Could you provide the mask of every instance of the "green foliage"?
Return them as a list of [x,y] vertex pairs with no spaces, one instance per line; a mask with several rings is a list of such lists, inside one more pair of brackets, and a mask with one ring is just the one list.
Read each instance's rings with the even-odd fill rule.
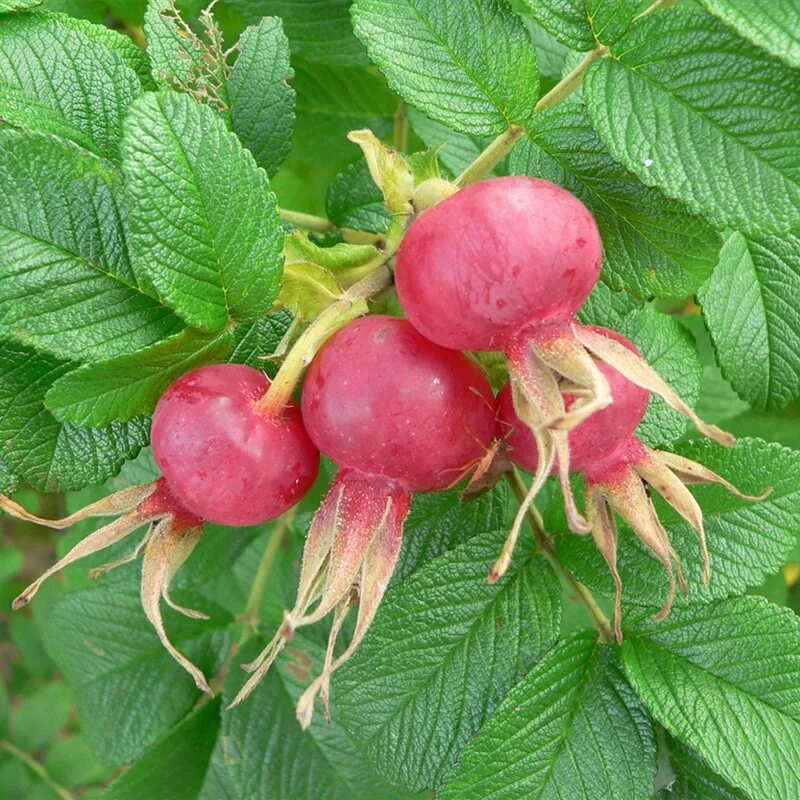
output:
[[[210,678],[219,697],[205,698],[166,652],[140,609],[140,565],[133,563],[91,582],[80,564],[46,585],[26,613],[5,611],[34,575],[93,530],[88,520],[60,536],[3,515],[0,549],[0,797],[12,800],[422,800],[518,800],[790,800],[800,796],[800,433],[800,42],[797,0],[703,0],[654,3],[644,0],[220,0],[209,10],[192,0],[43,0],[0,0],[0,488],[43,517],[58,516],[158,474],[148,442],[150,416],[162,391],[180,375],[203,364],[236,361],[275,374],[309,324],[377,264],[389,262],[409,220],[411,191],[427,177],[530,175],[557,183],[580,197],[596,218],[604,244],[603,279],[580,311],[580,321],[619,330],[701,416],[743,437],[730,450],[701,440],[685,418],[654,396],[637,433],[647,445],[695,459],[750,494],[772,493],[756,503],[711,484],[690,487],[703,513],[712,571],[706,587],[696,531],[652,491],[655,508],[691,587],[664,622],[652,619],[668,592],[663,568],[620,521],[618,556],[624,604],[621,645],[605,629],[616,586],[592,538],[569,533],[560,490],[551,478],[537,501],[548,537],[523,532],[509,573],[493,585],[486,580],[518,508],[506,481],[467,503],[456,489],[415,496],[396,569],[371,630],[332,682],[330,724],[319,703],[308,731],[298,725],[294,705],[323,664],[330,621],[307,627],[292,640],[248,702],[226,709],[244,680],[238,665],[257,654],[294,604],[304,536],[332,475],[330,464],[295,513],[252,530],[207,525],[196,551],[174,577],[175,601],[209,613],[205,621],[164,610],[168,635]],[[401,313],[392,288],[371,299],[369,311]],[[89,559],[89,567],[128,555],[130,542]],[[506,375],[499,354],[481,360]]]

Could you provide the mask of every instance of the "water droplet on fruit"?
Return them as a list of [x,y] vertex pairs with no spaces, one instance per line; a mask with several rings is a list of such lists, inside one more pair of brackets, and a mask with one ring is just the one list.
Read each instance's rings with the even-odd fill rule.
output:
[[576,243],[579,248],[583,248],[586,244],[586,239],[580,238],[576,239]]
[[506,300],[502,299],[498,299],[495,304],[498,309],[503,309],[506,305]]

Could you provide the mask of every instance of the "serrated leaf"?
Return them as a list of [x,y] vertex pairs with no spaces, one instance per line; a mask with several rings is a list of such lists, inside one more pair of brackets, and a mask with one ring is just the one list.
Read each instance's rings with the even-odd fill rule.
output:
[[239,53],[228,80],[228,97],[231,105],[230,116],[233,130],[253,155],[257,164],[265,169],[270,177],[274,174],[289,152],[293,127],[295,94],[287,81],[293,74],[289,64],[289,47],[279,19],[266,17],[257,25],[247,28],[240,38],[237,46]]
[[[74,690],[85,733],[93,750],[107,764],[120,764],[134,760],[161,738],[191,710],[200,695],[191,677],[178,666],[160,643],[141,610],[138,582],[139,564],[106,576],[91,588],[69,593],[50,610],[45,627],[45,641],[48,651]],[[211,608],[207,599],[194,597],[195,602],[213,617],[209,621],[193,621],[168,611],[165,617],[171,641],[207,674],[213,675],[229,640],[225,627],[230,620],[220,609]]]
[[[704,513],[705,529],[711,561],[711,577],[707,589],[702,586],[702,561],[696,533],[671,509],[658,500],[656,506],[673,546],[681,558],[690,588],[688,598],[676,598],[676,604],[694,604],[743,592],[780,568],[793,547],[800,524],[800,456],[789,448],[755,439],[742,439],[733,450],[702,442],[680,445],[674,448],[676,452],[701,463],[728,479],[742,491],[758,495],[771,485],[773,490],[767,499],[754,503],[737,498],[721,487],[701,486],[691,487]],[[666,597],[667,580],[662,566],[651,557],[632,535],[623,530],[618,545],[619,569],[623,584],[623,598],[626,602],[652,606],[660,605]],[[591,541],[571,535],[557,536],[557,550],[562,561],[578,578],[605,595],[613,596],[613,584],[602,559]]]
[[180,328],[180,323],[168,309],[146,293],[136,279],[129,264],[117,195],[118,179],[99,159],[53,137],[0,130],[0,247],[0,329],[6,334],[63,358],[103,358],[148,345]]
[[352,9],[354,31],[366,47],[371,58],[386,75],[391,87],[410,104],[434,119],[463,133],[495,136],[512,124],[522,124],[530,117],[536,100],[538,85],[535,51],[520,19],[501,0],[355,0]]
[[678,203],[665,197],[657,190],[644,185],[614,161],[593,129],[582,104],[574,103],[540,111],[527,126],[527,137],[515,147],[510,158],[511,172],[544,178],[564,187],[582,199],[592,212],[599,227],[604,247],[603,279],[615,290],[623,289],[645,299],[653,296],[682,298],[693,294],[714,269],[721,242],[719,234],[702,219],[689,215]]
[[729,236],[720,254],[719,265],[700,292],[703,314],[714,342],[717,359],[724,375],[742,398],[758,408],[777,408],[800,396],[800,244],[800,229],[777,236],[759,232],[748,237],[735,232]]
[[[131,37],[104,24],[95,24],[84,18],[80,18],[68,12],[66,13],[46,13],[47,18],[54,19],[69,29],[76,31],[92,39],[102,45],[136,72],[143,87],[151,88],[150,62],[146,51],[136,44]],[[128,5],[130,0],[124,0]]]
[[[407,114],[409,122],[413,130],[429,148],[438,148],[439,159],[452,177],[456,177],[467,168],[490,143],[490,138],[467,134],[459,133],[409,107]],[[504,160],[490,172],[489,176],[508,174]]]
[[89,484],[98,483],[117,473],[124,462],[135,456],[148,441],[149,421],[141,419],[128,423],[113,423],[107,428],[80,429],[68,423],[60,423],[44,408],[44,397],[51,384],[76,365],[38,354],[26,347],[5,340],[0,348],[0,444],[5,462],[12,472],[41,491],[52,492],[81,488]]
[[735,789],[709,767],[708,763],[692,749],[679,741],[669,736],[667,743],[671,765],[677,777],[671,787],[670,800],[749,800],[745,794]]
[[284,338],[292,324],[292,318],[290,313],[286,311],[277,311],[258,321],[249,325],[238,325],[235,330],[235,346],[229,360],[235,363],[242,363],[266,371],[271,375],[269,362],[263,359],[274,354]]
[[187,329],[145,349],[104,361],[84,365],[58,379],[48,391],[45,400],[46,406],[57,419],[83,427],[107,425],[114,421],[125,422],[152,412],[159,397],[170,384],[183,374],[202,365],[226,360],[234,345],[233,333],[225,330],[220,334],[205,334],[192,329]]
[[197,105],[189,96],[176,93],[147,94],[133,106],[126,122],[123,148],[129,207],[130,247],[136,274],[145,275],[163,298],[191,325],[208,330],[221,330],[231,318],[249,322],[268,314],[277,295],[281,271],[282,231],[274,195],[263,172],[211,108]]
[[574,49],[581,51],[592,50],[598,43],[609,44],[613,42],[629,27],[635,16],[650,4],[649,0],[524,0],[533,15],[557,40]]
[[0,13],[5,13],[22,11],[34,8],[42,3],[42,0],[0,0]]
[[[201,800],[221,800],[226,797],[244,800],[409,800],[409,793],[387,783],[381,775],[365,765],[360,753],[335,716],[332,725],[318,718],[313,719],[309,729],[303,733],[295,717],[295,704],[313,674],[317,674],[322,662],[322,650],[299,636],[287,649],[287,657],[279,661],[247,702],[224,714],[220,739],[215,750]],[[226,686],[225,700],[231,699],[242,680],[237,674]]]
[[561,79],[564,74],[566,59],[573,51],[558,40],[532,17],[529,6],[523,6],[524,0],[520,0],[514,6],[515,10],[522,14],[525,26],[530,36],[536,51],[538,68],[541,76],[557,81]]
[[796,134],[800,121],[800,75],[745,43],[718,21],[689,6],[676,6],[644,18],[612,48],[612,57],[595,61],[584,79],[584,95],[592,122],[614,158],[636,174],[647,186],[655,186],[721,226],[727,224],[742,230],[761,228],[780,231],[795,223],[800,196],[800,145]]
[[612,650],[599,644],[593,630],[574,633],[554,647],[509,694],[475,738],[468,745],[437,796],[445,800],[516,800],[520,798],[586,800],[610,798],[617,800],[640,800],[651,795],[655,768],[655,742],[649,718],[622,675]]
[[620,655],[627,675],[636,691],[654,717],[676,737],[696,750],[720,776],[755,800],[767,800],[800,796],[800,622],[791,610],[778,608],[759,598],[745,597],[677,611],[663,623],[641,622],[627,636]]
[[386,232],[389,222],[389,213],[385,205],[383,195],[372,179],[366,162],[362,159],[349,166],[335,177],[329,186],[326,198],[326,212],[328,217],[337,227],[381,234]]
[[160,800],[197,800],[220,726],[220,700],[212,700],[194,711],[112,784],[101,796],[101,800],[151,800],[156,797]]
[[349,14],[350,0],[226,0],[226,4],[241,12],[248,22],[255,23],[263,16],[271,15],[280,17],[289,40],[292,52],[308,61],[316,61],[336,66],[369,66],[369,60],[363,47],[353,34]]
[[487,571],[499,551],[506,534],[503,530],[471,539],[430,562],[388,592],[366,639],[333,681],[337,716],[382,775],[416,790],[438,783],[464,746],[496,706],[504,693],[552,643],[560,626],[560,590],[552,571],[538,558],[521,558],[512,573],[493,586],[487,582]]
[[796,22],[800,10],[795,0],[772,0],[766,3],[755,0],[700,0],[703,6],[710,12],[735,29],[739,35],[795,68],[800,68],[800,28]]
[[141,83],[136,73],[117,55],[92,36],[88,36],[76,26],[62,23],[58,16],[39,12],[5,16],[0,21],[0,116],[5,124],[62,135],[108,159],[117,160],[122,121],[128,106],[141,92]]
[[625,292],[614,291],[603,283],[598,283],[578,313],[579,320],[587,324],[600,324],[613,329],[619,329],[626,318],[634,312],[641,312],[644,307],[642,301],[635,298]]
[[292,84],[297,94],[295,127],[291,158],[305,162],[320,162],[353,161],[359,156],[359,150],[346,139],[351,130],[369,128],[381,139],[390,135],[397,106],[397,99],[377,74],[360,68],[332,67],[316,63],[295,61],[295,74]]

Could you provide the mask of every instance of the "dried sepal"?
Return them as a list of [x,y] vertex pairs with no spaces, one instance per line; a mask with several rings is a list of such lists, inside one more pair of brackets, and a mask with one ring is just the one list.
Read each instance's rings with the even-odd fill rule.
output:
[[621,625],[621,615],[622,583],[617,564],[617,542],[618,534],[616,525],[613,515],[605,498],[598,487],[592,487],[587,491],[586,505],[587,515],[591,528],[591,532],[595,543],[610,569],[615,586],[614,631],[616,640],[620,645],[623,640]]
[[147,518],[134,510],[97,530],[77,543],[67,554],[32,583],[13,601],[12,608],[16,610],[24,606],[33,598],[44,581],[67,566],[85,557],[102,550],[115,544],[143,525],[151,522],[153,518]]
[[6,496],[0,493],[0,509],[13,517],[47,527],[59,530],[65,529],[78,522],[92,517],[113,516],[132,510],[153,493],[156,488],[157,482],[151,482],[125,488],[98,501],[91,503],[78,511],[61,519],[52,520],[39,517],[29,512],[20,505]]
[[588,327],[575,323],[572,327],[573,332],[578,341],[598,359],[612,367],[633,383],[659,396],[672,408],[690,419],[699,432],[722,445],[730,447],[735,444],[735,437],[714,425],[704,422],[694,411],[642,357],[619,342]]
[[161,600],[167,598],[170,583],[174,575],[194,548],[199,540],[201,533],[199,528],[187,528],[172,517],[167,517],[158,523],[146,545],[143,560],[140,594],[145,614],[156,632],[162,644],[170,654],[194,679],[197,686],[201,691],[211,693],[211,689],[202,671],[180,652],[170,641],[165,629],[161,609]]
[[[313,521],[305,546],[297,600],[293,609],[284,615],[284,622],[268,645],[254,661],[243,667],[252,674],[228,707],[238,705],[256,688],[297,628],[311,624],[335,610],[334,624],[323,671],[304,695],[299,718],[307,725],[310,720],[316,695],[322,693],[326,708],[330,676],[354,651],[371,623],[395,566],[401,543],[403,526],[410,504],[409,493],[379,478],[372,478],[352,470],[341,470]],[[339,658],[332,662],[333,648],[343,621],[343,609],[350,605],[354,596],[359,596],[359,610],[353,639]]]

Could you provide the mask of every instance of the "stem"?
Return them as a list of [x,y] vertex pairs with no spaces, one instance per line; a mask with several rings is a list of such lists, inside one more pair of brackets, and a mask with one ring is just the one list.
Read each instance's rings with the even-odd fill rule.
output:
[[280,209],[280,214],[281,218],[299,228],[310,231],[321,233],[326,233],[335,230],[335,225],[329,220],[325,218],[301,212],[285,209]]
[[576,67],[538,101],[534,107],[534,111],[539,111],[545,108],[553,106],[561,102],[573,93],[580,85],[586,72],[593,62],[607,54],[609,50],[603,45],[599,43],[596,48],[587,54]]
[[77,800],[76,796],[66,789],[54,781],[42,764],[37,761],[31,756],[18,748],[9,741],[5,740],[0,743],[0,749],[4,750],[15,759],[23,763],[30,769],[62,800]]
[[480,180],[494,168],[513,148],[516,143],[524,134],[524,127],[517,125],[512,125],[493,140],[487,147],[458,177],[455,183],[460,188]]
[[[530,505],[527,512],[528,520],[535,538],[555,570],[563,577],[587,611],[595,626],[599,630],[602,641],[610,642],[614,640],[613,630],[610,622],[589,589],[574,577],[560,562],[555,551],[552,541],[544,529],[543,521],[538,510],[534,505]],[[506,475],[517,500],[521,503],[526,494],[526,488],[517,470],[515,469]]]
[[406,152],[408,145],[408,134],[409,128],[405,103],[401,100],[398,104],[394,117],[394,124],[392,140],[392,145],[394,149],[402,153]]
[[391,285],[391,271],[385,264],[394,254],[390,251],[381,254],[376,261],[380,262],[375,269],[344,292],[341,298],[326,308],[304,332],[297,341],[277,373],[264,397],[253,406],[257,412],[278,414],[287,404],[304,370],[327,339],[348,322],[367,312],[366,300]]

